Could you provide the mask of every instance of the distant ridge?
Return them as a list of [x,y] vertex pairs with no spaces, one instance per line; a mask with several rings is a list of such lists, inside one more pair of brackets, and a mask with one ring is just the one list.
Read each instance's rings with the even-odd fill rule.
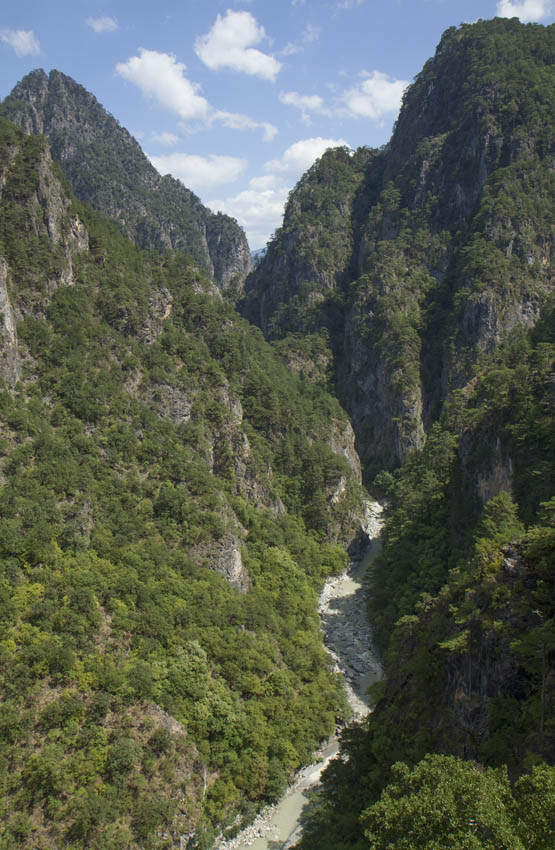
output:
[[203,205],[195,194],[171,176],[160,176],[143,152],[135,139],[107,112],[90,92],[60,71],[52,70],[49,75],[39,68],[24,77],[0,106],[0,114],[21,127],[27,133],[44,134],[49,142],[53,158],[63,169],[76,196],[117,222],[124,233],[142,248],[157,252],[186,251],[200,267],[208,272],[222,292],[240,291],[245,276],[250,268],[250,255],[245,235],[235,220],[223,214],[214,214]]

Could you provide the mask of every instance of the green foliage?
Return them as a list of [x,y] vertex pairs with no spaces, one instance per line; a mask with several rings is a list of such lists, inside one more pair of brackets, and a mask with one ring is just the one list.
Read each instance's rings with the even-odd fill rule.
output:
[[[512,799],[503,804],[513,836],[508,846],[550,847],[549,829],[554,829],[548,813],[552,779],[545,774],[546,797],[536,810],[514,812],[520,787],[538,787],[528,771],[543,760],[552,763],[555,744],[554,657],[555,653],[553,564],[555,560],[553,474],[555,468],[553,392],[553,313],[548,308],[533,331],[518,329],[493,353],[482,357],[472,382],[450,395],[438,422],[431,427],[425,447],[412,453],[399,471],[380,473],[375,482],[390,504],[383,536],[384,549],[375,566],[371,611],[376,636],[387,653],[388,674],[370,724],[342,741],[343,758],[324,773],[324,788],[301,842],[302,850],[369,846],[358,818],[370,805],[382,825],[391,814],[393,833],[372,831],[370,846],[406,846],[405,816],[417,826],[413,846],[426,846],[428,832],[419,833],[418,809],[425,799],[451,800],[446,790],[438,794],[435,780],[414,795],[385,796],[382,809],[377,801],[391,779],[392,766],[397,760],[413,766],[433,752],[470,757],[489,767],[508,768],[511,779],[525,773],[511,788]],[[488,846],[488,836],[463,833],[450,838],[447,832],[437,838],[437,846]],[[512,459],[512,496],[502,487],[496,494],[490,483],[505,467],[507,455]],[[501,792],[491,790],[491,802],[499,801]]]
[[[9,164],[0,207],[0,247],[8,262],[8,294],[18,314],[23,378],[0,395],[0,636],[2,841],[6,846],[155,847],[196,830],[196,846],[209,848],[217,832],[274,797],[343,713],[342,696],[321,645],[315,603],[321,580],[345,564],[339,547],[359,510],[360,492],[346,461],[330,449],[345,426],[341,408],[324,390],[333,368],[343,397],[353,408],[368,471],[389,502],[383,554],[375,565],[372,617],[389,666],[372,719],[343,733],[342,757],[329,766],[301,847],[323,850],[373,847],[549,847],[553,830],[552,760],[555,744],[554,475],[553,369],[555,336],[549,258],[552,182],[546,161],[552,146],[552,29],[498,20],[450,29],[408,93],[390,146],[384,151],[328,151],[291,193],[284,222],[248,285],[243,309],[279,341],[274,350],[227,305],[207,295],[202,276],[185,254],[148,258],[85,206],[65,198],[61,176],[49,170],[44,142],[0,124],[0,153]],[[69,140],[97,173],[92,185],[82,172],[81,194],[117,216],[130,197],[151,203],[148,216],[127,215],[134,238],[158,250],[164,221],[183,220],[176,247],[189,247],[201,267],[208,259],[195,239],[197,202],[166,177],[156,198],[147,187],[150,173],[130,142],[127,165],[112,156],[121,131],[110,123],[112,137]],[[48,83],[53,115],[69,88],[87,123],[100,107],[60,74]],[[49,239],[47,205],[58,200],[60,240]],[[233,226],[200,216],[214,245],[222,226],[233,241]],[[4,114],[27,114],[16,94],[1,107]],[[89,248],[68,235],[76,222],[87,228]],[[25,82],[31,93],[46,81],[39,72]],[[50,137],[59,155],[69,138]],[[486,767],[453,759],[463,754]]]
[[544,765],[534,769],[533,774],[520,779],[512,789],[505,770],[482,769],[477,765],[444,756],[428,756],[411,770],[401,762],[392,767],[392,780],[384,790],[379,800],[363,813],[362,822],[369,846],[375,850],[450,850],[454,847],[470,850],[493,850],[504,847],[520,850],[524,848],[547,848],[552,840],[555,823],[553,816],[555,770]]
[[[289,196],[282,225],[269,242],[265,256],[247,280],[241,311],[258,324],[263,313],[262,326],[269,337],[278,340],[290,332],[304,337],[307,333],[319,335],[323,328],[329,329],[333,349],[335,333],[342,325],[344,308],[341,289],[348,276],[347,270],[354,244],[356,225],[351,208],[363,181],[365,169],[376,153],[364,147],[353,153],[344,148],[335,148],[325,152],[303,176]],[[261,291],[266,293],[262,311],[260,305]]]
[[[214,835],[213,830],[275,798],[345,712],[344,694],[323,650],[316,611],[317,592],[324,578],[345,567],[346,556],[339,544],[360,512],[360,489],[346,461],[328,446],[346,425],[340,406],[326,391],[292,374],[262,337],[221,300],[200,293],[202,278],[183,253],[164,260],[146,256],[91,210],[65,196],[62,182],[44,158],[44,143],[2,123],[0,141],[12,153],[0,210],[10,301],[23,316],[17,330],[24,367],[18,387],[0,391],[0,691],[2,838],[4,844],[86,848],[162,847],[161,833]],[[60,199],[61,270],[52,268],[13,236],[24,221],[28,231],[42,232],[51,191]],[[240,589],[224,577],[227,556],[241,557]],[[50,189],[35,203],[37,162]],[[76,248],[67,235],[77,222],[89,239]],[[341,482],[343,499],[336,509],[330,497]],[[57,248],[45,234],[43,249],[58,258]]]

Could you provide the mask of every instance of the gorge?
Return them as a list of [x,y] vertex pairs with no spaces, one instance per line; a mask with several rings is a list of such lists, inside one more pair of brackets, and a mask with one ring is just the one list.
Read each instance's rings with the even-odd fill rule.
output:
[[[335,147],[316,160],[289,195],[283,222],[252,271],[245,234],[231,217],[210,212],[180,181],[158,175],[130,134],[80,85],[60,71],[32,71],[0,105],[0,845],[3,850],[138,850],[235,848],[236,835],[301,777],[285,803],[299,816],[305,785],[321,775],[312,755],[341,728],[338,757],[330,760],[299,832],[267,835],[268,846],[294,841],[301,850],[427,850],[433,848],[551,850],[555,807],[555,295],[553,268],[554,28],[498,18],[450,28],[407,92],[390,142],[381,149]],[[380,550],[372,547],[371,593],[362,605],[368,539],[376,538],[382,515],[373,499],[384,505]],[[374,710],[368,717],[359,702],[371,682]]]

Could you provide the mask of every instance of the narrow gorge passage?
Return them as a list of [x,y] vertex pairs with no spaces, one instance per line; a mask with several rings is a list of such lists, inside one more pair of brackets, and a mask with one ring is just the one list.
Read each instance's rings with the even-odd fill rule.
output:
[[[383,676],[382,666],[372,647],[371,625],[368,621],[366,603],[371,581],[369,567],[380,551],[381,507],[377,502],[369,506],[370,521],[368,526],[369,544],[363,559],[352,563],[346,572],[327,581],[320,596],[319,607],[325,644],[335,664],[335,669],[343,675],[348,698],[355,719],[363,717],[370,710],[366,694],[368,687]],[[216,845],[218,850],[286,850],[300,838],[303,812],[309,801],[308,792],[316,786],[324,769],[339,749],[337,736],[333,736],[319,753],[318,759],[300,771],[295,782],[277,804],[269,807],[259,814],[253,823],[231,841],[223,841]]]

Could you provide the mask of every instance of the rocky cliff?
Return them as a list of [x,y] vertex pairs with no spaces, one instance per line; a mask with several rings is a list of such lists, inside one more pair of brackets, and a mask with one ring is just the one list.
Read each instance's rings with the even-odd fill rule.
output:
[[43,70],[36,70],[23,79],[1,105],[0,113],[29,133],[42,134],[47,137],[55,161],[59,163],[70,182],[75,195],[118,223],[122,231],[140,247],[158,252],[183,251],[189,253],[195,262],[213,278],[222,292],[238,292],[250,267],[250,255],[244,232],[229,216],[211,213],[191,191],[170,176],[160,176],[143,153],[135,139],[101,106],[93,95],[69,77],[55,70],[47,76]]
[[[0,371],[8,386],[13,388],[21,375],[22,364],[18,346],[17,325],[25,313],[43,314],[56,288],[74,284],[74,258],[89,249],[88,233],[83,223],[73,209],[59,174],[53,166],[48,146],[43,138],[36,138],[25,144],[22,139],[8,123],[3,121],[0,143],[0,202],[3,213],[2,230],[4,256],[0,256],[0,308],[2,312],[1,334],[3,347]],[[13,216],[6,213],[8,209],[19,209],[19,215]]]
[[408,90],[390,143],[382,151],[329,151],[303,176],[288,202],[283,224],[247,283],[243,311],[272,338],[324,333],[332,352],[339,396],[352,417],[359,452],[368,472],[401,463],[411,449],[419,447],[449,392],[470,380],[478,362],[495,350],[516,326],[534,326],[553,292],[553,233],[551,220],[554,82],[551,67],[554,27],[523,26],[516,20],[496,20],[448,29],[434,54]]

